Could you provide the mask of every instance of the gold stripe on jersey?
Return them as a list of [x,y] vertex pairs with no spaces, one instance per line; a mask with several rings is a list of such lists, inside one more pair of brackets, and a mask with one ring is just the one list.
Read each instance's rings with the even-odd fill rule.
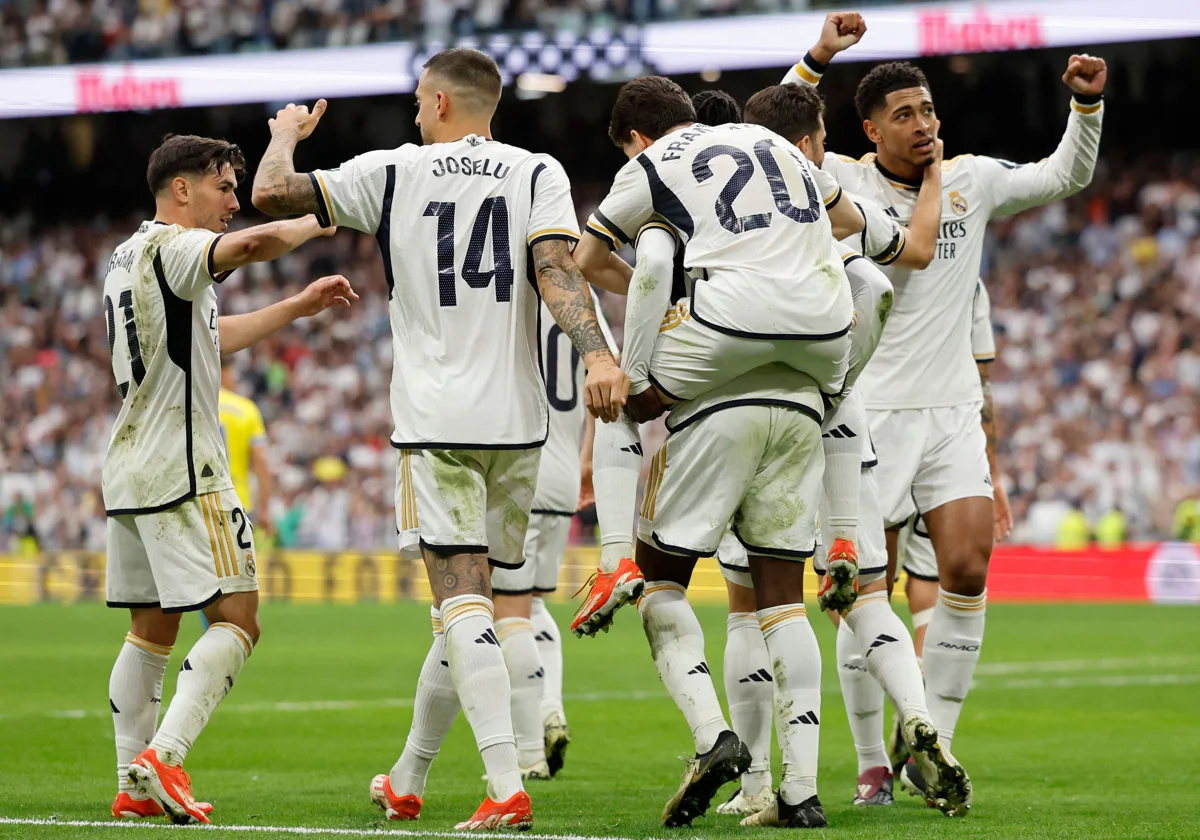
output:
[[150,653],[165,656],[169,656],[172,651],[172,647],[157,644],[141,638],[130,632],[125,636],[126,641]]
[[586,228],[591,232],[606,241],[613,250],[619,249],[620,244],[619,238],[613,233],[606,228],[589,218],[586,224]]
[[218,578],[226,577],[223,567],[224,556],[218,545],[215,528],[211,517],[210,508],[207,495],[201,495],[198,499],[210,538],[210,545],[213,555],[214,561],[214,565]]
[[802,61],[794,65],[794,71],[807,83],[815,86],[819,84],[822,76],[815,73]]
[[229,518],[226,512],[222,510],[220,514],[221,521],[224,532],[224,539],[229,551],[229,555],[232,565],[232,572],[235,577],[239,574],[239,568],[237,560],[237,552],[235,549],[235,542],[229,524]]
[[665,222],[655,221],[651,221],[642,226],[637,235],[636,240],[639,241],[643,233],[650,229],[660,229],[665,231],[671,235],[673,239],[677,239],[677,235],[674,229]]
[[1085,105],[1079,104],[1076,100],[1072,99],[1071,104],[1071,108],[1082,115],[1090,115],[1098,112],[1102,109],[1103,102],[1099,102],[1091,105]]
[[578,236],[574,231],[567,229],[546,229],[533,234],[528,237],[528,244],[532,245],[539,238],[552,236],[556,237],[560,236],[569,238],[573,240],[578,240]]
[[214,264],[214,249],[220,237],[215,235],[214,236],[204,250],[204,259],[205,271],[213,281],[217,280],[216,274],[210,269]]
[[219,508],[219,497],[213,493],[209,497],[213,512],[214,526],[217,531],[217,538],[224,551],[226,572],[229,576],[236,573],[233,566],[233,544],[228,538],[228,528],[225,519],[225,513]]
[[690,310],[681,305],[677,305],[669,309],[660,326],[659,333],[673,329],[682,323],[691,319]]
[[842,188],[839,185],[836,191],[829,197],[823,200],[824,206],[828,209],[832,208],[842,198],[843,192]]
[[401,529],[406,531],[419,527],[416,509],[416,502],[415,489],[412,477],[412,450],[403,450],[401,454]]
[[329,193],[318,170],[313,172],[323,194],[325,206],[331,226],[338,226],[334,216],[333,204],[330,199]]

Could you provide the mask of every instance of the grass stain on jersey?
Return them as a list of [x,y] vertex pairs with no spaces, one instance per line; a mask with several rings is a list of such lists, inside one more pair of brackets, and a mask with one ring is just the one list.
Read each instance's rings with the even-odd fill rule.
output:
[[464,462],[461,456],[452,451],[444,450],[428,450],[427,454],[433,478],[442,501],[460,535],[485,533],[484,517],[479,490],[472,467]]
[[847,282],[845,272],[840,263],[836,264],[825,262],[817,266],[817,270],[825,279],[831,290],[838,290]]

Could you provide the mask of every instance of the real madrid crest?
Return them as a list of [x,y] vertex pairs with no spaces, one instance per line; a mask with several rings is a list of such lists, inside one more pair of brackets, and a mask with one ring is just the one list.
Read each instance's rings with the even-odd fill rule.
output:
[[958,216],[964,216],[968,211],[968,204],[965,198],[957,191],[950,191],[949,196],[952,211]]

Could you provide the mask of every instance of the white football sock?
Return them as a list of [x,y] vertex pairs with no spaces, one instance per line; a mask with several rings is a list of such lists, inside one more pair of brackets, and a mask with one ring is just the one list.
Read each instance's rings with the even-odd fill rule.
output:
[[410,795],[423,796],[430,767],[457,716],[460,706],[457,693],[454,687],[447,659],[445,638],[438,608],[431,605],[431,619],[433,630],[433,642],[424,662],[418,681],[411,726],[403,752],[389,773],[392,790],[397,796]]
[[232,623],[218,622],[210,625],[186,656],[177,679],[176,691],[162,722],[150,745],[163,763],[181,765],[194,742],[206,725],[213,711],[233,686],[254,646],[250,634]]
[[926,697],[931,717],[944,747],[950,748],[964,700],[970,686],[979,658],[985,623],[986,592],[976,596],[966,596],[949,593],[939,587],[938,600],[926,631],[923,653],[926,687]]
[[757,611],[757,616],[777,678],[774,684],[774,704],[777,733],[783,760],[780,796],[788,803],[796,806],[818,792],[816,782],[819,751],[821,660],[817,639],[807,619],[804,604],[789,604]]
[[733,730],[747,747],[751,756],[749,770],[742,775],[742,788],[747,797],[772,787],[770,755],[774,688],[770,659],[757,616],[753,613],[731,613],[727,620],[727,640],[724,657],[724,675],[726,694]]
[[493,605],[489,599],[478,595],[460,595],[442,601],[441,610],[450,672],[460,703],[475,736],[488,778],[488,794],[495,802],[503,802],[522,790],[510,710],[511,694],[508,671],[493,623]]
[[114,727],[119,791],[130,792],[136,789],[128,781],[128,766],[131,760],[149,745],[156,731],[161,703],[163,678],[172,648],[147,641],[129,632],[110,674],[109,693]]
[[842,402],[823,426],[822,443],[825,459],[823,486],[826,518],[835,539],[856,540],[862,475],[862,436],[866,428],[865,415],[861,408],[861,402],[847,400]]
[[843,617],[838,627],[836,647],[838,675],[849,724],[858,757],[858,771],[860,775],[871,767],[890,766],[884,741],[884,690],[869,672],[861,654],[859,642]]
[[601,549],[600,570],[605,573],[615,572],[622,558],[632,558],[634,525],[637,496],[637,488],[642,462],[642,448],[637,425],[623,414],[615,423],[597,423],[593,451],[593,481]]
[[545,674],[541,706],[542,721],[553,712],[565,715],[562,698],[563,668],[561,637],[559,629],[543,598],[535,596],[533,597],[532,622],[539,654]]
[[714,745],[720,733],[729,729],[718,700],[705,657],[703,631],[681,585],[668,581],[646,581],[644,596],[638,606],[643,625],[660,678],[687,721],[692,732],[697,754],[708,752]]
[[921,669],[908,633],[902,621],[891,608],[886,592],[880,591],[860,596],[842,622],[850,628],[859,643],[859,649],[867,669],[891,699],[903,718],[913,715],[928,718],[929,712],[926,705],[925,690]]
[[511,689],[511,713],[519,764],[523,768],[531,767],[545,760],[545,752],[541,708],[545,673],[540,658],[531,620],[521,617],[508,617],[495,621],[495,628],[508,670]]

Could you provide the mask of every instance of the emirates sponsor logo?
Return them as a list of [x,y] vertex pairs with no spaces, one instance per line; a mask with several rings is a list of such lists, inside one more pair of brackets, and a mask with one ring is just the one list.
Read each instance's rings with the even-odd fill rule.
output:
[[174,78],[150,78],[135,76],[131,66],[126,66],[118,74],[108,70],[91,69],[78,71],[76,77],[77,111],[82,113],[104,111],[147,110],[181,106],[180,81]]
[[955,15],[942,11],[928,11],[919,14],[919,52],[923,55],[952,54],[968,52],[1003,51],[1046,47],[1042,17],[1036,14],[1026,15],[989,14],[985,7],[980,7],[971,16]]

